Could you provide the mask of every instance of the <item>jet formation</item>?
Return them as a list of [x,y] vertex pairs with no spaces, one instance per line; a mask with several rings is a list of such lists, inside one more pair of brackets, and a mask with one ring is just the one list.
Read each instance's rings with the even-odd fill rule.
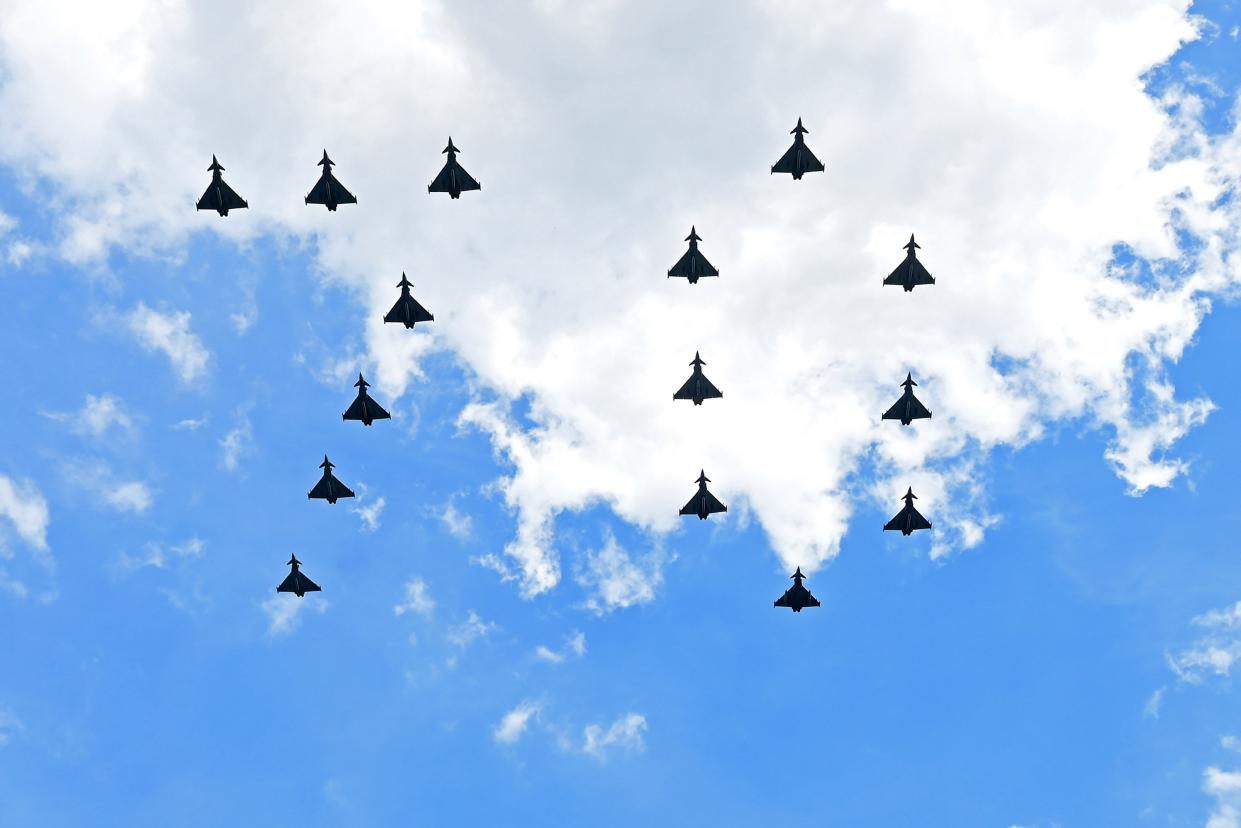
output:
[[934,284],[935,280],[919,260],[915,251],[921,247],[916,242],[912,232],[910,240],[904,247],[907,251],[906,259],[892,271],[890,275],[882,281],[884,285],[898,285],[903,287],[906,292],[910,292],[918,285],[929,285]]
[[248,208],[248,203],[239,196],[228,184],[223,181],[221,174],[225,168],[218,161],[214,154],[212,162],[208,168],[212,173],[212,180],[207,189],[195,205],[198,210],[216,210],[222,218],[227,216],[230,210]]
[[289,574],[276,589],[277,592],[286,592],[293,593],[299,598],[304,597],[305,593],[321,591],[321,587],[299,570],[300,563],[294,554],[287,563],[292,568]]
[[667,273],[668,278],[682,277],[687,279],[690,284],[696,284],[699,278],[706,277],[719,277],[719,272],[698,249],[698,242],[702,240],[696,232],[696,227],[692,226],[690,234],[684,239],[689,243],[688,249]]
[[[809,133],[800,117],[792,130],[793,144],[769,170],[800,180],[807,173],[825,171],[824,163],[808,148],[804,136]],[[455,201],[463,192],[481,190],[481,185],[456,160],[460,152],[450,137],[444,151],[447,161],[428,187],[428,193],[445,192]],[[342,204],[357,204],[357,199],[332,173],[333,163],[325,150],[318,166],[322,167],[319,180],[305,197],[305,204],[322,204],[332,213]],[[249,205],[221,177],[225,168],[212,156],[210,185],[195,205],[198,210],[216,210],[221,217]],[[667,272],[668,277],[686,278],[690,285],[705,277],[719,277],[719,272],[699,249],[700,236],[693,225],[686,239],[689,248]],[[935,285],[935,280],[916,255],[920,248],[911,232],[905,259],[882,283],[901,287],[909,293],[918,285]],[[402,272],[399,298],[382,320],[386,323],[399,323],[411,330],[417,323],[434,321],[434,316],[413,298],[407,276]],[[674,400],[691,400],[697,407],[707,400],[724,396],[703,373],[705,362],[696,351],[691,376],[673,396]],[[356,397],[341,419],[359,421],[369,427],[375,421],[392,417],[367,391],[369,384],[359,372]],[[903,383],[903,396],[881,416],[909,426],[913,420],[930,418],[932,414],[913,393],[914,382],[910,371]],[[707,488],[708,479],[703,469],[697,479],[698,491],[680,510],[680,515],[705,518],[728,510]],[[884,526],[884,530],[900,530],[905,536],[933,526],[912,504],[916,497],[910,487],[903,498],[905,507]],[[356,495],[331,473],[334,465],[325,454],[322,464],[323,474],[307,498],[327,500],[329,504]],[[803,584],[805,577],[798,566],[791,577],[795,582],[773,605],[798,612],[807,607],[819,607],[820,603]],[[322,589],[300,571],[300,561],[293,555],[288,561],[291,571],[276,590],[302,596]]]
[[330,159],[325,149],[318,165],[323,167],[320,178],[305,199],[306,204],[320,204],[325,205],[328,211],[335,212],[339,204],[357,204],[357,198],[338,182],[332,172],[333,163]]
[[401,294],[397,301],[391,309],[384,317],[384,323],[401,323],[408,329],[412,329],[417,322],[425,322],[434,321],[434,316],[413,298],[410,289],[414,286],[407,279],[405,273],[402,273],[401,281],[396,285],[401,288]]
[[335,466],[325,454],[323,462],[318,466],[324,469],[322,477],[314,487],[307,495],[309,499],[322,499],[327,500],[329,504],[335,504],[338,499],[355,497],[355,493],[342,483],[332,474],[332,470]]
[[798,612],[807,607],[817,607],[821,604],[802,583],[805,577],[798,566],[791,578],[796,582],[781,597],[774,602],[775,607],[788,607],[794,612]]
[[358,389],[358,394],[353,402],[342,416],[342,420],[352,420],[361,421],[364,426],[371,426],[374,420],[381,419],[390,419],[390,414],[374,400],[370,398],[366,389],[369,385],[360,372],[358,380],[354,385]]
[[882,419],[899,420],[903,426],[909,426],[914,419],[931,418],[932,414],[917,398],[912,391],[912,387],[918,384],[912,380],[912,375],[908,372],[906,381],[901,384],[904,389],[903,395],[882,415]]
[[449,155],[445,165],[428,187],[428,193],[441,192],[447,192],[452,199],[458,199],[462,192],[482,189],[480,183],[468,174],[455,158],[460,151],[453,144],[450,136],[447,147],[441,153]]
[[809,132],[802,124],[800,116],[796,126],[791,132],[794,136],[794,143],[771,169],[771,174],[780,173],[791,174],[794,180],[800,180],[806,172],[822,172],[825,168],[823,164],[813,153],[805,143],[803,135]]
[[689,364],[693,366],[693,374],[674,395],[673,399],[692,400],[696,406],[701,404],[706,399],[722,398],[723,394],[703,374],[701,366],[705,364],[697,351],[694,360]]

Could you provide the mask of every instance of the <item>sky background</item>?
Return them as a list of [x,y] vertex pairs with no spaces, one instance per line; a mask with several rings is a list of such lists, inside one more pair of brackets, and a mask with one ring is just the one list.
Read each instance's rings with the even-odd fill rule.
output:
[[[9,393],[0,428],[0,825],[756,824],[784,818],[844,826],[1241,826],[1241,706],[1230,675],[1241,656],[1241,513],[1235,508],[1241,392],[1233,379],[1240,342],[1240,10],[1232,4],[1129,0],[1075,3],[620,3],[247,5],[130,0],[116,4],[0,3],[0,385]],[[455,201],[425,193],[449,133],[483,189]],[[800,116],[827,171],[796,182],[768,174]],[[358,202],[331,213],[303,204],[325,146]],[[692,286],[664,278],[693,223],[721,277]],[[195,209],[213,152],[250,208],[221,217]],[[913,231],[937,285],[908,293],[880,286]],[[380,323],[404,271],[436,321],[411,331]],[[909,370],[934,418],[906,428],[878,420]],[[368,427],[340,421],[361,370],[394,418]],[[671,402],[697,349],[725,398],[698,406]],[[911,484],[935,530],[906,537],[879,531]],[[702,467],[730,511],[705,522],[677,517]],[[306,499],[325,451],[359,497],[332,505]],[[823,606],[797,614],[771,608],[797,565]],[[293,553],[324,591],[301,599],[274,592]]]

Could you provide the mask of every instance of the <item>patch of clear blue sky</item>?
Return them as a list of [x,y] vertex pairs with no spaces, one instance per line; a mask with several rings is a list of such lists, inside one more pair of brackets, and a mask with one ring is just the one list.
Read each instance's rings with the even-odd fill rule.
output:
[[[260,243],[241,253],[203,234],[191,242],[183,266],[115,256],[111,285],[53,263],[0,275],[0,382],[10,402],[0,415],[6,445],[0,472],[35,479],[51,503],[56,575],[43,575],[23,551],[5,567],[37,586],[55,586],[56,602],[0,598],[0,702],[23,722],[0,752],[0,823],[13,825],[436,824],[489,820],[501,824],[753,824],[811,818],[824,824],[905,826],[1201,824],[1210,805],[1200,791],[1203,766],[1228,762],[1217,741],[1235,722],[1235,695],[1212,687],[1176,687],[1163,656],[1190,638],[1189,617],[1241,599],[1234,484],[1241,402],[1231,371],[1241,342],[1241,309],[1219,304],[1172,375],[1182,396],[1208,394],[1220,409],[1175,447],[1193,468],[1174,488],[1131,499],[1102,459],[1108,436],[1068,423],[1036,446],[998,454],[985,472],[992,508],[1005,517],[981,546],[940,565],[927,561],[927,538],[891,538],[878,529],[890,513],[864,507],[854,518],[840,558],[809,583],[824,606],[796,616],[769,606],[783,588],[760,527],[689,522],[665,542],[671,559],[656,601],[600,618],[584,610],[573,567],[610,532],[631,552],[646,553],[652,541],[598,507],[559,520],[565,579],[554,593],[529,602],[468,558],[500,549],[514,531],[513,517],[480,488],[505,472],[483,436],[454,426],[467,394],[461,371],[448,356],[435,357],[389,421],[368,429],[339,421],[353,389],[323,385],[313,373],[328,354],[358,346],[361,308],[315,278],[311,252]],[[140,351],[109,316],[141,301],[156,309],[193,311],[193,328],[215,357],[202,389],[181,388],[162,356]],[[332,605],[285,638],[268,639],[260,602],[272,595],[295,551]],[[1229,94],[1211,113],[1222,120],[1238,84],[1232,8],[1202,6],[1221,34],[1185,49],[1167,71],[1211,74]],[[141,421],[135,438],[98,444],[39,414],[80,408],[86,394],[116,394]],[[150,481],[156,502],[144,516],[118,515],[66,481],[65,467],[105,461],[119,478]],[[306,501],[324,451],[339,464],[339,477],[386,501],[379,530],[367,534],[348,506]],[[644,753],[615,752],[603,763],[557,744],[562,736],[579,747],[587,723],[608,724],[630,710],[648,718]],[[116,559],[197,536],[207,543],[203,557],[123,573]],[[517,746],[495,746],[491,728],[523,699],[540,700],[543,712]],[[254,439],[238,475],[221,468],[219,440],[245,417]],[[430,619],[392,612],[409,577],[423,577],[438,605]],[[532,658],[537,644],[557,647],[575,630],[586,633],[588,655],[554,667]],[[21,232],[49,232],[38,210],[4,181],[0,207],[22,219]],[[446,638],[472,609],[497,628],[465,649]],[[436,514],[451,499],[473,518],[473,537],[455,540]],[[241,337],[231,325],[252,288],[259,321]],[[1170,687],[1158,719],[1143,718],[1145,699],[1161,685]],[[195,432],[171,429],[177,420],[207,416]]]

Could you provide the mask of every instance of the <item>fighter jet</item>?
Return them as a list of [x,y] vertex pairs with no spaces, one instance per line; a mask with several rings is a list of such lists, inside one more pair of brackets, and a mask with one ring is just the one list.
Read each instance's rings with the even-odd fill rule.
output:
[[934,284],[935,280],[917,258],[915,250],[920,248],[911,232],[910,241],[903,247],[908,251],[906,259],[884,280],[883,285],[897,285],[902,286],[906,292],[912,291],[916,285],[929,284]]
[[702,240],[696,233],[696,228],[692,226],[690,234],[684,240],[689,242],[688,250],[667,273],[668,277],[683,277],[688,279],[689,283],[694,284],[702,277],[717,277],[719,272],[705,257],[698,249],[697,242]]
[[325,454],[324,460],[319,467],[325,469],[321,479],[308,494],[309,499],[325,499],[332,505],[340,498],[353,498],[355,493],[334,477],[331,470],[334,466]]
[[369,396],[366,389],[369,385],[360,372],[358,381],[353,386],[359,389],[358,396],[342,416],[342,420],[361,420],[365,426],[369,426],[377,419],[390,419],[390,414]]
[[794,136],[794,143],[771,169],[771,173],[788,173],[792,175],[794,180],[800,180],[804,173],[823,171],[824,165],[805,144],[803,135],[810,131],[803,127],[800,116],[796,126],[791,132]]
[[402,273],[402,278],[397,286],[401,288],[401,295],[390,311],[384,317],[384,323],[403,323],[407,329],[413,328],[417,322],[426,322],[434,320],[434,316],[416,301],[410,293],[410,289],[413,285],[407,279],[405,273]]
[[288,563],[293,569],[277,588],[276,592],[292,592],[300,599],[308,592],[322,591],[320,587],[299,570],[300,561],[293,555]]
[[442,152],[448,154],[448,159],[443,168],[428,187],[428,192],[447,192],[452,199],[459,199],[461,192],[481,189],[480,183],[470,176],[459,164],[456,159],[456,155],[460,152],[453,144],[449,136],[448,145]]
[[331,169],[334,164],[324,149],[322,160],[317,163],[323,168],[320,178],[305,199],[305,204],[324,204],[329,211],[336,211],[339,204],[352,204],[357,203],[356,197],[340,184],[332,174]]
[[703,470],[696,482],[700,485],[698,491],[680,511],[680,515],[697,515],[701,520],[705,520],[712,513],[726,512],[727,508],[707,490],[706,483],[710,481]]
[[910,488],[903,498],[905,502],[904,508],[884,526],[884,530],[900,530],[904,536],[910,535],[913,531],[932,528],[932,524],[923,517],[913,505],[912,501],[917,498]]
[[244,200],[227,184],[222,179],[221,173],[224,169],[213,154],[213,160],[208,169],[212,172],[212,181],[196,205],[198,210],[216,210],[221,217],[227,216],[230,209],[242,209],[248,207],[248,203]]
[[674,395],[674,400],[681,399],[693,400],[694,405],[701,405],[704,399],[721,398],[722,394],[704,375],[701,368],[705,363],[696,351],[695,359],[690,363],[693,367],[693,374]]
[[803,586],[802,581],[805,577],[800,571],[799,566],[791,577],[796,583],[790,588],[778,599],[774,603],[774,607],[786,607],[795,612],[800,612],[803,608],[820,606],[820,602]]
[[889,419],[900,420],[903,426],[908,426],[914,419],[931,418],[932,414],[916,397],[912,391],[912,387],[918,384],[912,380],[911,373],[907,373],[907,379],[901,384],[905,389],[902,397],[882,415],[882,419]]

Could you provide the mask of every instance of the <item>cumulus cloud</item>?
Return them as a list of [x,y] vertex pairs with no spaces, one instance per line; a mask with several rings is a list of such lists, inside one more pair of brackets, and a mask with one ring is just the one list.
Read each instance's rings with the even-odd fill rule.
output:
[[350,507],[350,511],[359,516],[362,522],[364,531],[373,532],[380,527],[380,516],[386,504],[385,498],[380,497],[366,503]]
[[[47,539],[47,532],[50,521],[50,514],[47,502],[36,485],[28,480],[18,481],[4,475],[0,475],[0,517],[7,521],[20,539],[39,552],[46,552],[48,548]],[[5,548],[0,544],[0,552]]]
[[71,431],[77,434],[94,437],[100,437],[114,427],[123,432],[130,432],[133,428],[133,421],[120,400],[110,395],[97,396],[88,394],[82,408],[78,411],[66,412],[48,412],[44,415],[56,421],[68,423]]
[[1225,771],[1212,765],[1204,771],[1203,791],[1215,799],[1215,803],[1205,828],[1241,828],[1241,771]]
[[582,570],[577,579],[580,584],[592,590],[593,594],[587,599],[586,606],[598,614],[653,601],[656,589],[662,581],[663,553],[658,548],[637,561],[618,543],[609,531],[602,547],[585,554]]
[[440,519],[453,537],[462,541],[467,540],[471,537],[473,529],[472,516],[457,509],[453,501],[449,500],[439,514]]
[[420,578],[414,578],[406,582],[404,588],[405,596],[403,601],[394,606],[394,615],[400,616],[406,613],[416,613],[429,618],[436,605],[429,593],[428,585]]
[[126,323],[129,331],[145,350],[162,352],[169,360],[175,372],[183,383],[193,383],[205,374],[210,356],[197,336],[190,331],[191,314],[186,311],[165,314],[154,310],[141,302],[126,317]]
[[288,594],[273,595],[262,602],[260,606],[268,618],[267,637],[272,638],[287,636],[297,629],[305,612],[310,611],[321,614],[329,608],[329,602],[317,593],[308,593],[304,598],[297,598]]
[[584,728],[582,742],[582,751],[601,760],[606,758],[609,752],[618,749],[630,751],[641,751],[644,747],[643,735],[647,728],[647,721],[644,715],[630,712],[621,716],[605,728],[602,724],[590,724]]
[[496,742],[502,744],[515,744],[525,732],[531,719],[539,712],[541,706],[538,701],[526,700],[517,705],[514,709],[505,714],[493,732],[493,737]]
[[[315,236],[321,271],[359,298],[358,325],[379,385],[394,399],[419,375],[421,358],[435,348],[451,349],[485,392],[460,418],[486,435],[512,471],[498,486],[518,525],[505,562],[526,596],[548,591],[561,581],[556,515],[602,504],[648,533],[671,533],[695,472],[705,464],[723,501],[747,502],[785,568],[811,572],[835,556],[856,509],[898,496],[915,473],[934,498],[935,556],[980,543],[993,519],[965,476],[999,446],[1024,446],[1064,419],[1090,423],[1109,436],[1106,458],[1132,494],[1171,484],[1186,468],[1174,444],[1211,411],[1208,399],[1178,399],[1168,377],[1217,296],[1235,287],[1239,201],[1222,197],[1241,176],[1241,138],[1204,136],[1189,92],[1174,89],[1155,101],[1139,81],[1198,32],[1184,0],[1122,0],[1088,10],[1069,0],[1001,5],[845,0],[826,14],[811,0],[780,0],[707,17],[669,3],[594,4],[589,12],[434,3],[418,8],[362,2],[297,17],[257,12],[229,30],[230,61],[214,61],[212,18],[153,0],[90,13],[73,29],[39,24],[58,11],[45,0],[18,0],[0,25],[2,161],[52,182],[66,194],[60,254],[74,261],[101,260],[114,245],[135,253],[176,247],[201,226],[238,241],[268,232]],[[242,194],[255,193],[245,221],[207,222],[185,206],[201,192],[209,149],[189,123],[249,123],[249,137],[222,159]],[[353,147],[350,183],[366,206],[331,217],[269,194],[299,192],[326,122],[332,146]],[[129,325],[191,382],[209,362],[182,312],[163,317],[140,304]],[[448,206],[409,198],[408,182],[433,177],[449,124],[483,190]],[[410,273],[420,300],[447,323],[425,333],[393,330],[380,322],[401,269]],[[796,183],[766,174],[800,114],[827,172]],[[663,278],[692,222],[722,277],[693,287]],[[912,230],[938,283],[911,296],[880,285]],[[935,418],[906,430],[877,419],[911,369]],[[669,400],[697,349],[726,398],[701,410]],[[1117,243],[1150,265],[1151,279],[1139,278],[1113,260]],[[850,78],[810,97],[787,77]],[[333,42],[331,66],[304,60],[305,43]],[[693,29],[699,35],[669,48],[665,32]],[[852,486],[864,457],[875,478]],[[1201,240],[1182,250],[1178,234]]]

